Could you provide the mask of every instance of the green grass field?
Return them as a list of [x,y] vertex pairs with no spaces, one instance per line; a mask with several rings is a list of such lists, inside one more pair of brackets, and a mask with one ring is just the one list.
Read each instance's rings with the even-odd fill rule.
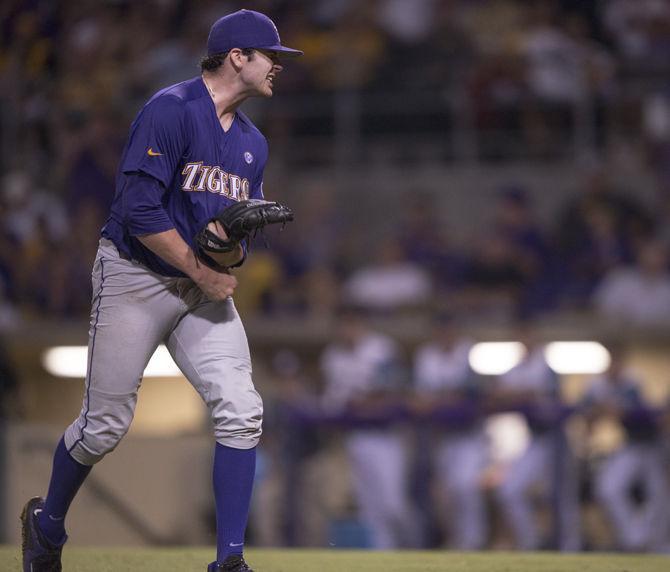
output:
[[[663,572],[670,570],[670,557],[650,555],[626,555],[604,554],[564,555],[552,553],[517,553],[495,552],[467,554],[454,552],[430,551],[379,552],[342,550],[301,550],[258,549],[247,551],[246,557],[256,572],[419,572]],[[178,549],[68,548],[63,557],[64,572],[205,572],[206,566],[213,554],[213,549]],[[21,571],[20,552],[16,547],[2,547],[0,551],[0,572]]]

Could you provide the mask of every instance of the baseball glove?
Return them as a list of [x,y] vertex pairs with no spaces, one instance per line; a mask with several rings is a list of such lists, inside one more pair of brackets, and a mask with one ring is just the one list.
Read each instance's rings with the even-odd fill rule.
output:
[[[268,201],[257,199],[250,199],[241,201],[221,211],[205,225],[203,229],[199,231],[195,238],[197,245],[206,254],[220,254],[234,251],[241,241],[255,235],[260,229],[270,224],[284,224],[293,220],[293,212],[287,207],[277,202]],[[212,231],[212,222],[222,226],[228,238],[224,239]]]

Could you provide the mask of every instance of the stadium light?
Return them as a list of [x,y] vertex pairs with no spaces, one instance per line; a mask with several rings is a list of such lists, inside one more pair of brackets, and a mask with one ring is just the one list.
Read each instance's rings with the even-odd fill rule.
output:
[[[58,377],[84,378],[86,374],[87,362],[87,346],[58,346],[47,349],[42,356],[42,365],[49,374]],[[182,373],[172,359],[166,347],[162,344],[152,356],[144,372],[144,377],[181,377]]]
[[482,375],[502,375],[517,365],[524,356],[526,352],[526,348],[522,343],[513,341],[505,342],[483,342],[475,344],[471,349],[469,353],[469,361],[470,365],[475,372]]
[[600,374],[607,370],[611,361],[611,357],[607,349],[600,343],[593,341],[564,341],[548,343],[545,349],[545,357],[552,370],[558,374]]

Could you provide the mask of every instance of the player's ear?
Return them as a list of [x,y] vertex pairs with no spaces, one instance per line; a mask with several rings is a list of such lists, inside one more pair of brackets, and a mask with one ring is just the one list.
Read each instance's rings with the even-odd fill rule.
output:
[[231,64],[235,70],[239,70],[247,59],[242,50],[238,48],[234,48],[229,51],[229,56]]

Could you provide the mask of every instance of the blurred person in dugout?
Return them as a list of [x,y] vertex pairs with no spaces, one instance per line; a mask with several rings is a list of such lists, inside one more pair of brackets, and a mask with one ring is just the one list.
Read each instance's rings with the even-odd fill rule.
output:
[[663,409],[653,407],[643,395],[641,377],[627,366],[624,348],[610,347],[611,363],[606,372],[590,381],[583,404],[589,425],[593,432],[607,423],[612,427],[612,423],[624,430],[623,442],[601,460],[595,474],[595,495],[609,520],[619,548],[625,551],[666,551],[669,545],[669,503],[668,476],[665,464],[662,436]]
[[451,546],[460,550],[476,550],[484,548],[487,538],[487,522],[485,498],[481,480],[488,461],[488,451],[480,413],[479,394],[476,375],[469,364],[469,353],[473,342],[460,332],[452,317],[446,314],[438,314],[435,318],[430,339],[415,352],[413,378],[415,386],[414,411],[432,428],[433,443],[433,465],[441,499],[446,501],[445,511]]
[[[568,445],[564,425],[568,411],[561,401],[559,378],[550,368],[544,356],[544,346],[530,327],[522,324],[517,330],[516,338],[526,347],[526,354],[517,365],[497,379],[495,388],[490,396],[492,409],[519,411],[524,417],[530,433],[530,440],[526,449],[507,469],[497,491],[497,496],[505,519],[511,528],[518,548],[524,550],[535,550],[546,547],[569,551],[579,550],[581,544],[577,470],[575,460]],[[540,519],[535,510],[534,495],[541,494],[551,522],[550,529],[546,535],[541,532]]]
[[[274,476],[274,488],[267,492],[269,502],[275,505],[275,520],[268,526],[267,503],[258,498],[256,515],[259,529],[266,531],[266,546],[281,546],[314,545],[318,530],[322,528],[314,493],[314,481],[312,464],[321,446],[318,432],[312,420],[319,407],[319,397],[299,355],[290,349],[284,348],[277,351],[271,359],[271,389],[266,400],[264,427],[271,435],[273,469],[268,476]],[[327,481],[319,481],[320,486],[328,485]]]
[[388,549],[417,546],[418,540],[417,520],[408,495],[408,446],[400,422],[404,412],[403,373],[396,343],[388,337],[373,330],[367,322],[364,313],[360,308],[350,306],[337,310],[335,340],[325,348],[321,358],[321,367],[325,382],[323,404],[326,414],[335,417],[346,429],[345,444],[356,500],[362,522],[370,533],[369,544],[374,549]]

